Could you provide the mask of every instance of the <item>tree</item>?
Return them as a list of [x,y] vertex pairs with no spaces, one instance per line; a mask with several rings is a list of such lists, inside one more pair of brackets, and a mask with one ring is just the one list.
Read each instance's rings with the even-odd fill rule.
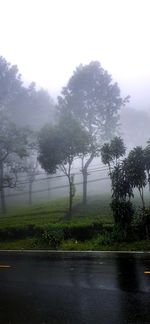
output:
[[35,151],[31,151],[33,152],[29,154],[28,155],[25,159],[24,164],[22,168],[25,173],[26,171],[26,177],[29,184],[29,205],[32,205],[32,196],[33,184],[35,180],[37,175],[39,175],[39,164],[37,160],[37,155]]
[[82,156],[83,191],[83,203],[86,204],[87,198],[87,184],[88,168],[95,156],[99,154],[99,141],[102,142],[107,139],[111,139],[115,132],[118,124],[119,116],[119,111],[122,105],[124,105],[128,98],[122,99],[120,95],[120,91],[117,83],[112,83],[112,78],[101,66],[99,62],[92,62],[87,65],[80,65],[76,70],[66,86],[62,91],[61,96],[58,97],[58,109],[62,115],[65,111],[71,111],[76,118],[80,121],[84,128],[88,131],[90,138],[89,154]]
[[144,193],[144,189],[147,184],[150,180],[149,179],[150,159],[149,145],[147,145],[145,149],[142,149],[142,147],[138,146],[131,150],[128,156],[126,163],[127,170],[128,176],[130,180],[131,186],[138,189],[141,198],[142,204],[142,208],[140,211],[140,220],[143,227],[144,224],[147,238],[149,238],[149,223],[150,225],[149,216],[149,211],[145,206]]
[[0,57],[0,110],[5,110],[9,107],[8,106],[20,92],[22,87],[21,75],[19,74],[18,69],[16,65],[12,65],[5,60],[1,55]]
[[111,162],[113,161],[111,149],[110,143],[104,143],[101,149],[101,159],[103,164],[108,165],[109,170],[109,174],[111,174]]
[[48,121],[53,125],[55,116],[54,111],[54,105],[52,99],[47,91],[43,89],[36,89],[36,87],[35,83],[31,83],[28,87],[29,88],[23,87],[22,88],[19,94],[15,97],[13,101],[11,101],[8,107],[8,109],[11,115],[12,120],[18,125],[21,126],[28,126],[35,130],[35,131],[39,131],[47,122]]
[[36,89],[35,83],[33,82],[27,87],[23,86],[20,74],[16,65],[12,65],[8,62],[0,55],[0,110],[5,110],[9,114],[12,121],[19,126],[29,126],[38,131],[49,119],[49,122],[54,122],[54,105],[52,99],[47,91],[43,89]]
[[1,111],[0,114],[0,189],[1,203],[2,213],[6,213],[5,191],[4,193],[5,188],[9,187],[11,188],[16,186],[17,174],[18,171],[21,166],[20,164],[20,160],[18,158],[22,159],[26,154],[27,136],[27,130],[17,128],[16,125],[11,122],[8,117],[4,112],[5,111]]
[[150,192],[150,145],[149,140],[147,143],[149,144],[144,148],[143,152],[144,154],[145,168],[147,175],[147,179],[149,186],[149,194]]
[[102,147],[101,148],[101,159],[103,164],[108,165],[109,171],[110,176],[111,174],[111,163],[115,163],[117,167],[118,161],[118,159],[124,155],[125,155],[126,149],[123,141],[119,136],[118,138],[117,136],[113,138],[110,143],[104,143]]
[[38,159],[42,167],[46,172],[51,174],[56,172],[58,168],[65,174],[68,179],[69,185],[69,216],[72,217],[72,205],[73,199],[75,192],[74,181],[74,177],[72,173],[72,165],[75,157],[87,152],[89,141],[88,135],[86,131],[82,128],[78,121],[73,117],[71,113],[65,113],[61,118],[59,122],[56,126],[45,126],[41,131],[39,135],[39,154]]
[[125,231],[125,233],[127,233],[128,227],[131,223],[133,215],[134,215],[134,211],[131,200],[131,197],[133,197],[133,188],[129,178],[128,173],[126,161],[126,159],[123,159],[125,160],[114,165],[113,169],[111,170],[110,179],[111,177],[112,197],[111,208],[112,208],[114,219],[116,224],[122,227]]
[[128,157],[126,160],[126,169],[128,173],[128,177],[133,188],[137,188],[139,192],[142,202],[143,209],[145,208],[144,193],[144,187],[146,186],[147,182],[146,176],[145,163],[144,152],[142,148],[143,147],[138,146],[129,152]]
[[118,159],[124,156],[126,151],[126,150],[123,140],[119,137],[115,136],[117,137],[115,137],[111,140],[110,147],[112,160],[115,161],[116,165],[118,163]]
[[117,225],[121,226],[127,231],[128,226],[131,222],[133,214],[133,208],[130,199],[133,195],[132,185],[131,185],[129,177],[127,172],[125,160],[121,161],[118,159],[124,155],[126,150],[124,144],[123,140],[119,137],[114,137],[110,143],[104,143],[101,149],[101,157],[103,163],[108,165],[109,169],[109,173],[111,181],[112,197],[111,207],[113,211],[114,220]]

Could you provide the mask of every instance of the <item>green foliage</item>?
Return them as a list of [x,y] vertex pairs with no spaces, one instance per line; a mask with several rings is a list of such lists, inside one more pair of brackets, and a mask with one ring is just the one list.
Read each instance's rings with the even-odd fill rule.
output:
[[111,207],[113,212],[114,219],[116,224],[120,224],[125,229],[130,225],[133,218],[134,213],[134,209],[131,202],[129,201],[120,201],[117,199],[113,199],[111,203]]
[[89,137],[87,132],[73,116],[69,111],[63,115],[60,119],[59,123],[55,127],[51,128],[47,126],[43,128],[39,136],[39,155],[38,159],[41,165],[47,173],[55,173],[58,168],[68,177],[69,187],[69,218],[72,214],[72,203],[75,192],[74,179],[73,175],[71,173],[72,164],[75,157],[88,152],[89,146]]
[[[83,204],[87,205],[87,186],[88,168],[95,156],[100,155],[100,144],[106,139],[110,139],[115,133],[119,117],[119,111],[121,107],[128,99],[121,99],[119,88],[117,84],[112,82],[112,77],[101,66],[99,62],[95,61],[87,65],[81,65],[77,68],[66,86],[62,91],[61,96],[58,97],[58,108],[61,115],[63,115],[67,111],[71,112],[88,132],[90,140],[88,152],[83,152],[82,157],[83,190]],[[86,159],[86,162],[84,158],[87,153],[89,153]]]
[[42,130],[39,135],[39,161],[41,165],[48,173],[52,173],[56,172],[57,168],[64,169],[64,165],[68,164],[72,164],[74,157],[82,153],[87,152],[88,148],[89,141],[88,134],[82,128],[75,118],[70,114],[65,114],[60,120],[58,125],[54,127],[45,126]]
[[[110,144],[105,142],[101,150],[102,161],[104,164],[108,164],[109,168],[109,173],[111,181],[112,195],[112,199],[111,206],[113,213],[114,219],[116,224],[120,224],[121,226],[128,227],[132,220],[133,215],[134,211],[130,199],[133,195],[132,185],[131,185],[126,166],[125,159],[122,163],[117,160],[125,154],[125,147],[123,141],[120,137],[116,137],[111,140]],[[116,163],[110,169],[110,164],[112,161]]]
[[146,177],[145,168],[144,153],[142,147],[138,146],[131,150],[126,161],[126,170],[128,170],[128,176],[130,180],[131,185],[134,187],[141,188],[146,186]]
[[41,241],[43,244],[47,244],[46,245],[51,247],[52,248],[57,249],[59,246],[64,237],[64,235],[63,230],[58,228],[54,229],[51,229],[47,228],[46,230],[45,228],[43,235],[42,233]]
[[5,110],[0,110],[0,187],[1,205],[2,211],[6,213],[5,193],[3,188],[10,187],[15,187],[17,180],[17,174],[21,169],[22,165],[22,158],[27,156],[27,145],[28,143],[27,138],[29,131],[26,129],[20,129],[13,123],[11,121],[7,114]]
[[30,225],[22,226],[16,225],[18,226],[14,226],[2,228],[0,230],[0,241],[8,240],[19,239],[23,239],[27,237],[33,237],[35,235],[40,235],[42,233],[42,229],[31,224]]
[[124,227],[119,224],[113,225],[108,206],[109,200],[104,201],[104,196],[100,199],[89,203],[86,210],[82,210],[81,205],[77,205],[74,211],[74,219],[66,221],[64,218],[64,214],[66,205],[66,200],[55,201],[48,205],[41,205],[16,211],[16,213],[0,219],[0,249],[17,249],[21,248],[32,249],[52,249],[73,250],[147,250],[149,246],[148,241],[138,242],[133,242],[145,238],[146,234],[145,229],[145,225],[141,221],[141,213],[139,213],[139,224],[135,223],[135,217],[132,223],[132,227],[128,227],[127,232]]
[[10,157],[10,154],[15,154],[22,158],[22,157],[26,156],[26,146],[28,142],[27,141],[27,134],[30,130],[18,128],[14,123],[13,124],[5,111],[0,111],[0,162],[4,162],[8,160],[8,157]]
[[110,175],[111,180],[112,192],[112,198],[119,201],[126,201],[126,199],[129,199],[134,196],[133,195],[132,185],[131,185],[129,176],[128,175],[128,170],[125,168],[127,167],[125,161],[122,162],[122,163],[115,165]]
[[147,174],[147,179],[149,186],[149,193],[150,191],[150,144],[148,140],[148,145],[144,148],[143,152],[144,156],[145,170]]
[[104,144],[101,149],[101,155],[102,163],[106,165],[106,163],[109,167],[113,159],[112,154],[111,147],[109,143],[104,143]]
[[[104,144],[101,149],[101,155],[102,163],[107,164],[109,167],[110,170],[110,163],[113,162],[117,162],[118,159],[124,155],[125,155],[126,148],[125,148],[123,140],[119,137],[117,137],[117,136],[113,138],[110,143],[104,143]],[[111,174],[111,169],[110,172]]]
[[58,98],[59,102],[59,109],[64,112],[64,110],[71,110],[73,113],[82,123],[90,132],[94,133],[95,126],[97,128],[101,136],[108,139],[112,137],[116,128],[119,117],[118,112],[121,106],[125,103],[126,99],[124,101],[120,96],[120,92],[119,88],[117,84],[112,82],[112,77],[101,67],[100,63],[95,61],[87,65],[80,65],[75,71],[73,75],[68,82],[67,87],[63,88],[62,95]]
[[53,124],[54,120],[54,104],[48,92],[43,89],[39,89],[37,90],[35,83],[32,82],[28,87],[29,88],[23,87],[22,88],[22,89],[13,102],[9,106],[9,110],[12,116],[12,120],[18,125],[24,126],[28,126],[35,130],[35,131],[39,131],[49,120],[49,123]]
[[138,208],[136,215],[133,220],[133,225],[136,237],[141,238],[139,239],[144,239],[146,237],[148,239],[149,239],[150,233],[150,208]]
[[110,143],[110,147],[111,155],[112,159],[116,159],[117,160],[121,157],[125,155],[126,149],[123,141],[119,136],[118,138],[117,136],[113,138]]
[[88,239],[90,239],[99,233],[103,231],[103,227],[102,223],[98,222],[91,222],[85,221],[84,223],[80,224],[71,224],[67,226],[64,226],[64,236],[65,240],[72,239],[77,240],[84,241]]
[[[131,227],[127,227],[127,228],[121,225],[123,224],[120,223],[118,223],[114,225],[113,230],[111,234],[111,243],[114,244],[118,243],[127,242],[133,241],[133,236],[132,229]],[[132,213],[132,205],[131,207],[131,211],[129,211],[129,213],[131,212]],[[129,222],[131,222],[130,215],[129,217]],[[132,217],[134,215],[131,215],[131,216]]]
[[8,108],[9,104],[13,102],[13,101],[21,90],[22,86],[21,76],[18,71],[18,69],[16,65],[13,65],[13,66],[9,63],[1,56],[0,57],[0,110],[8,110]]

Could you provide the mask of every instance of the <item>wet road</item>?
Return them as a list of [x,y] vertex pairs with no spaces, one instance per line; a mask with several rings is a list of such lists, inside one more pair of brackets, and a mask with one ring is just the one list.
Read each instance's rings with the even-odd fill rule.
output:
[[69,324],[73,323],[114,324],[134,323],[139,324],[150,324],[150,256],[144,256],[136,258],[134,255],[120,255],[116,254],[112,256],[103,256],[97,259],[86,260],[78,259],[74,259],[52,260],[48,257],[44,257],[0,256],[0,323],[14,324],[35,324],[60,323]]

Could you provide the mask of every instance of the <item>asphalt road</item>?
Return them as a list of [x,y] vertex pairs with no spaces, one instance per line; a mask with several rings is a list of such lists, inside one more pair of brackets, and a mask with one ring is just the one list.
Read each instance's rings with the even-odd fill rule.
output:
[[42,257],[30,256],[10,256],[0,255],[0,323],[14,324],[35,324],[59,323],[69,324],[73,323],[78,324],[82,323],[119,324],[129,323],[144,324],[150,323],[150,256],[137,258],[133,255],[120,255],[116,254],[108,257],[104,256],[96,259],[78,259],[72,259],[53,260],[46,256]]

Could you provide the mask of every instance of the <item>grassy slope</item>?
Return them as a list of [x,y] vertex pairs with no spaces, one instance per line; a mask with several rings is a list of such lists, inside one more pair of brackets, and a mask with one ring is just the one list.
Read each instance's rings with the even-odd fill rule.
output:
[[[1,215],[0,220],[0,228],[4,228],[7,227],[33,224],[38,225],[56,224],[60,223],[64,223],[68,204],[68,199],[60,199],[46,204],[40,204],[34,205],[29,208],[16,208],[11,211],[6,215]],[[92,220],[90,221],[96,220],[100,221],[104,223],[113,223],[113,219],[109,205],[109,197],[102,197],[95,200],[91,200],[88,204],[86,209],[82,209],[80,199],[76,199],[74,204],[73,217],[71,222],[76,223],[81,223],[86,221],[84,220]]]
[[[1,215],[0,220],[0,229],[19,226],[32,225],[30,224],[36,225],[61,224],[68,222],[70,222],[73,224],[81,224],[87,222],[91,222],[96,221],[101,222],[104,224],[113,224],[113,220],[111,211],[109,206],[110,198],[109,196],[101,196],[96,199],[90,200],[86,209],[81,208],[80,198],[76,199],[74,206],[73,217],[71,221],[67,221],[64,216],[65,216],[68,204],[67,199],[61,199],[45,204],[38,204],[33,206],[29,208],[16,208],[14,209],[6,215]],[[141,241],[129,243],[124,243],[108,245],[103,243],[104,239],[101,235],[97,238],[93,239],[89,241],[82,242],[78,242],[71,240],[62,242],[60,248],[64,250],[140,250],[150,250],[150,241]],[[34,237],[20,240],[14,240],[7,242],[0,242],[0,249],[39,249],[44,247],[37,244]],[[50,247],[46,247],[46,248],[50,249]]]

